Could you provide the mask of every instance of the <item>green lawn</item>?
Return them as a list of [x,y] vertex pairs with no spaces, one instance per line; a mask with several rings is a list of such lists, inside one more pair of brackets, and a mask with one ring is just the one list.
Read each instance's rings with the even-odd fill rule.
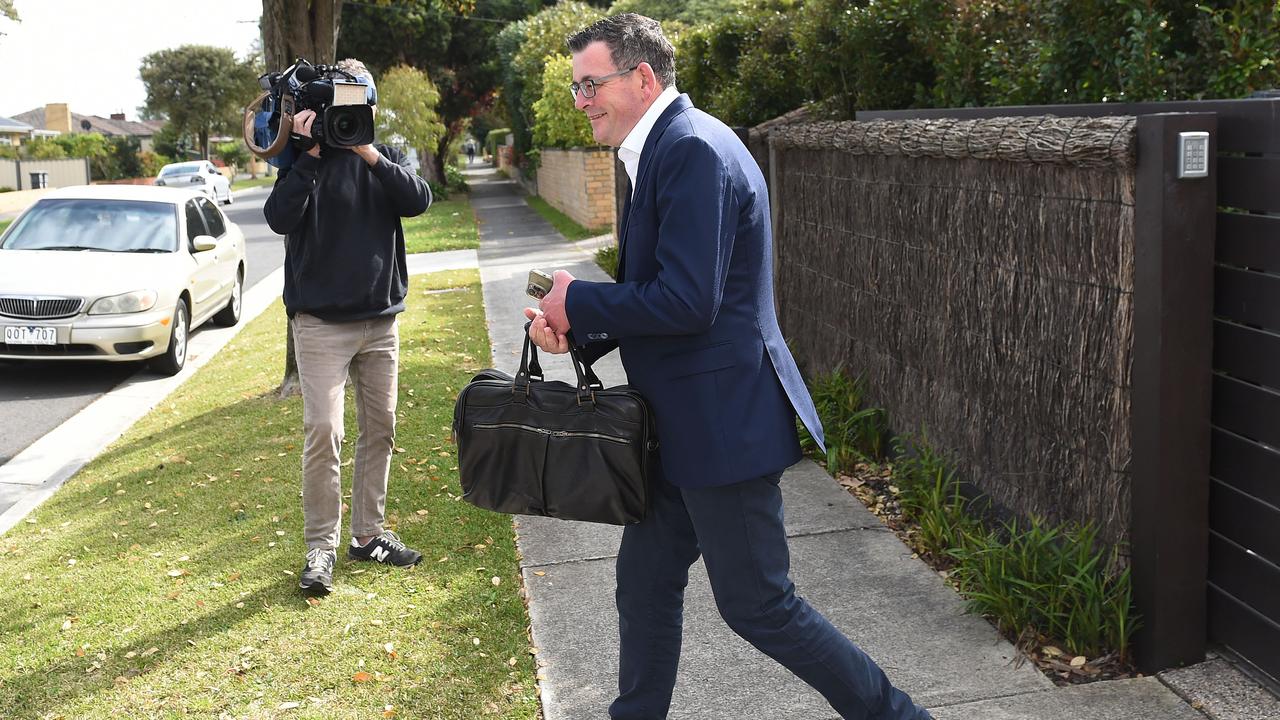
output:
[[475,216],[466,195],[454,195],[452,200],[435,200],[423,215],[403,220],[408,254],[463,249],[478,249],[479,243]]
[[233,182],[231,186],[232,191],[258,187],[269,187],[273,186],[276,179],[276,176],[266,177],[265,176],[252,179],[244,179]]
[[527,196],[526,200],[529,205],[551,224],[569,241],[577,241],[611,232],[609,227],[592,229],[585,228],[546,202],[543,198],[535,196]]
[[14,221],[11,220],[0,220],[0,234]]
[[[304,555],[299,490],[302,404],[298,398],[278,400],[275,393],[283,361],[284,316],[278,304],[248,326],[225,350],[0,541],[0,716],[9,720],[38,719],[199,718],[536,718],[538,705],[510,518],[478,510],[458,499],[456,454],[449,438],[454,396],[489,356],[478,272],[458,271],[415,278],[407,312],[401,316],[400,418],[387,507],[389,525],[426,556],[419,568],[404,570],[353,563],[340,554],[334,594],[309,601],[300,596],[296,575]],[[345,457],[347,481],[356,425],[349,395]]]

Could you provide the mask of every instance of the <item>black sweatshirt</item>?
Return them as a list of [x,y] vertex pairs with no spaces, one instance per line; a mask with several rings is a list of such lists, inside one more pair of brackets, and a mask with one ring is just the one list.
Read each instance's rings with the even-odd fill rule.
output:
[[270,229],[286,237],[284,303],[289,317],[301,312],[339,323],[402,313],[407,289],[407,269],[404,233],[400,218],[420,215],[431,205],[431,194],[426,182],[410,170],[405,155],[392,147],[376,145],[381,156],[376,166],[370,166],[354,151],[325,148],[318,159],[303,152],[287,171],[282,169],[263,210]]

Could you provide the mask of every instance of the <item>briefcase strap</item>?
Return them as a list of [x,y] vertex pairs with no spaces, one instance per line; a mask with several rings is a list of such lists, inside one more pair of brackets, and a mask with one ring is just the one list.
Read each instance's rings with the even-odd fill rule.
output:
[[[531,382],[542,382],[545,376],[538,360],[537,346],[533,344],[528,332],[531,323],[526,323],[520,367],[514,379],[514,390],[528,394],[528,387]],[[570,343],[569,350],[577,381],[576,386],[580,403],[589,403],[594,405],[593,391],[603,389],[603,384],[589,364],[583,360],[577,348]]]

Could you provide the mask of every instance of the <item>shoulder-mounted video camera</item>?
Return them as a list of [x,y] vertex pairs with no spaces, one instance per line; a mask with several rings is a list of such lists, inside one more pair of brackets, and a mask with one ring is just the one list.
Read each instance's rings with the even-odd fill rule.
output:
[[284,71],[264,74],[258,79],[263,92],[244,109],[244,140],[251,151],[272,165],[282,169],[290,166],[299,151],[305,151],[311,144],[302,145],[293,131],[293,117],[300,110],[311,109],[317,114],[311,126],[311,135],[315,142],[334,147],[350,147],[371,144],[374,138],[373,106],[377,100],[376,86],[370,76],[358,76],[332,65],[314,65],[300,58]]

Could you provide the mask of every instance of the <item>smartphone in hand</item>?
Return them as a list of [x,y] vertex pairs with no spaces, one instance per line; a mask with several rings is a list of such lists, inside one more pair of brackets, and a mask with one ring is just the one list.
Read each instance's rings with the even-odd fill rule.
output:
[[528,295],[536,299],[541,299],[550,292],[553,286],[553,280],[551,275],[536,269],[530,270],[526,292]]

